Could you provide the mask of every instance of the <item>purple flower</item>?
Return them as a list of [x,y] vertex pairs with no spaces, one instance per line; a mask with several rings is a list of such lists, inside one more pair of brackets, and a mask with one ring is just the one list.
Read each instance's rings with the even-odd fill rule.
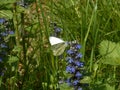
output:
[[75,67],[71,66],[67,66],[66,69],[67,72],[71,73],[75,73]]
[[54,28],[55,33],[59,33],[63,30],[61,28],[57,27]]
[[78,90],[82,90],[82,88],[80,87],[78,87]]
[[82,54],[78,52],[80,51],[78,51],[81,47],[82,46],[76,43],[72,43],[67,45],[70,45],[70,49],[67,51],[68,57],[67,56],[66,60],[68,64],[68,66],[66,66],[66,70],[68,74],[69,72],[72,76],[70,80],[70,82],[68,82],[69,84],[72,83],[72,85],[74,88],[74,90],[81,90],[83,89],[79,86],[80,84],[80,80],[82,76],[82,72],[81,74],[82,70],[80,73],[80,68],[84,66],[83,62],[80,61],[81,57],[82,59]]
[[74,54],[74,51],[70,49],[70,50],[67,51],[67,54],[71,55]]
[[75,58],[78,59],[82,58],[82,54],[78,53],[77,53]]
[[71,86],[72,85],[71,80],[71,78],[69,78],[66,80],[66,84],[67,82],[69,86],[70,85]]
[[61,33],[62,29],[58,27],[56,23],[51,23],[51,24],[53,27],[54,31],[52,35],[56,37],[59,37],[60,33]]
[[75,77],[79,78],[79,80],[82,76],[82,74],[78,71],[75,75]]
[[4,44],[0,44],[0,47],[2,48],[6,48],[8,47]]
[[67,57],[66,59],[68,62],[69,63],[73,63],[74,61],[71,57]]
[[85,66],[84,65],[84,63],[79,61],[76,61],[74,62],[76,66],[81,67]]
[[75,47],[77,50],[81,48],[81,45],[77,44],[76,43]]
[[73,80],[73,85],[76,86],[79,82],[79,80],[75,80],[74,82]]
[[1,32],[0,34],[3,36],[7,36],[8,34],[5,32]]
[[4,23],[5,21],[5,19],[4,18],[0,18],[0,24]]
[[0,72],[0,76],[4,76],[4,73],[2,72]]
[[15,33],[13,31],[9,31],[10,36],[11,35]]

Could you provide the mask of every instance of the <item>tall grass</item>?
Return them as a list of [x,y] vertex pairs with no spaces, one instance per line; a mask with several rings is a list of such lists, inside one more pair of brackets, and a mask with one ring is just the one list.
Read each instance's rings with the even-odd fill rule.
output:
[[[59,57],[53,56],[49,42],[48,38],[53,32],[53,28],[50,23],[57,23],[58,27],[62,28],[62,32],[60,34],[60,38],[66,41],[72,41],[77,40],[82,46],[80,51],[83,55],[82,60],[85,64],[84,68],[85,72],[84,73],[85,77],[89,77],[89,79],[85,81],[88,84],[87,89],[84,88],[87,86],[81,86],[86,90],[103,90],[101,89],[108,90],[108,89],[115,90],[119,90],[120,86],[119,70],[119,66],[100,63],[100,58],[99,49],[100,43],[104,40],[109,40],[115,42],[119,42],[120,40],[120,1],[118,0],[61,0],[47,0],[43,1],[39,0],[33,0],[30,4],[28,8],[25,8],[17,5],[11,0],[11,3],[7,3],[13,6],[8,10],[12,11],[12,17],[6,17],[7,11],[5,15],[0,15],[0,18],[6,18],[11,24],[10,29],[14,29],[15,35],[9,37],[7,42],[9,47],[13,45],[10,49],[12,51],[5,51],[9,53],[2,64],[0,61],[0,69],[2,65],[8,69],[4,72],[4,76],[0,76],[0,90],[58,90],[56,89],[65,90],[72,90],[67,84],[59,85],[60,78],[65,79],[68,77],[65,71],[66,65],[65,57],[67,52],[64,52],[62,59]],[[4,6],[0,4],[1,7],[0,14],[3,10],[7,10]],[[1,30],[3,29],[1,25]]]

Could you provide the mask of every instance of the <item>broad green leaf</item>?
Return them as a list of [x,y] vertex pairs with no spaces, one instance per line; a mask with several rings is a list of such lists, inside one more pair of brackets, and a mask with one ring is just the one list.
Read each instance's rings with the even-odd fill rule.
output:
[[92,79],[88,76],[84,76],[84,78],[80,80],[80,83],[91,83],[92,81]]
[[0,10],[0,18],[3,18],[12,19],[13,15],[12,11],[8,10]]
[[113,58],[109,57],[103,57],[100,59],[103,64],[116,65],[120,65],[120,58],[116,58],[112,57]]
[[106,40],[105,40],[101,42],[100,45],[99,50],[100,54],[102,57],[100,59],[103,64],[117,65],[120,65],[120,43],[117,43]]

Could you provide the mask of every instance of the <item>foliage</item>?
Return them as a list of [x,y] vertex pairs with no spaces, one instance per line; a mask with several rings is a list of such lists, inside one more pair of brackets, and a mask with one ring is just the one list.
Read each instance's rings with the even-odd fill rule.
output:
[[102,41],[100,44],[100,53],[102,56],[101,61],[103,61],[101,62],[105,64],[116,65],[120,65],[120,50],[119,52],[120,48],[120,43],[116,43],[109,41],[105,40],[107,41]]
[[82,55],[81,62],[84,62],[84,67],[79,69],[82,74],[82,77],[78,83],[80,87],[79,90],[83,89],[84,90],[119,90],[120,86],[120,52],[120,8],[120,1],[118,0],[58,0],[2,0],[0,3],[0,90],[59,90],[57,89],[64,90],[71,90],[74,88],[66,83],[66,79],[72,75],[66,73],[65,67],[69,64],[66,60],[67,52],[66,54],[67,47],[64,53],[60,56],[54,56],[51,50],[51,46],[48,39],[52,35],[61,38],[66,41],[70,42],[75,41],[82,46],[79,51]]

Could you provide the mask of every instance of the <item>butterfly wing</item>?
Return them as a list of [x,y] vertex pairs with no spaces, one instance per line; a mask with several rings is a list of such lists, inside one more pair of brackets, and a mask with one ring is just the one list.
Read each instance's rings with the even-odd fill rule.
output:
[[60,43],[55,45],[54,45],[51,47],[53,52],[53,54],[54,56],[58,56],[62,54],[67,46],[67,44],[65,43]]
[[55,45],[60,43],[64,43],[64,41],[62,39],[58,38],[51,36],[53,37],[49,37],[49,40],[51,45]]
[[50,37],[49,38],[49,39],[53,53],[54,56],[58,56],[62,54],[64,51],[67,45],[66,42],[59,38],[53,37],[54,36]]

